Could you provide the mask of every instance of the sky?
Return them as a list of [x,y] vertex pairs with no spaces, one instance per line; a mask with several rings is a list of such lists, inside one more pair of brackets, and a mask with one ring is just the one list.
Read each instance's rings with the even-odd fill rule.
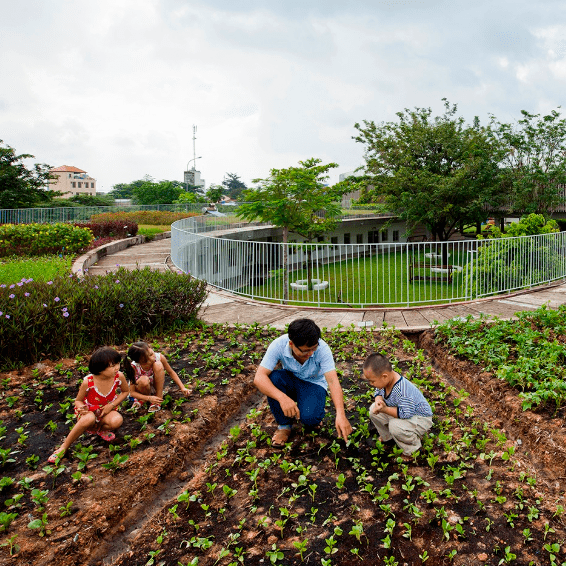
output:
[[127,183],[148,175],[157,180],[182,180],[185,168],[193,166],[193,129],[196,125],[196,164],[207,184],[221,183],[226,173],[235,173],[245,182],[268,177],[270,169],[289,167],[312,157],[339,164],[330,177],[330,182],[363,164],[364,146],[354,141],[356,123],[396,121],[396,113],[406,108],[431,107],[436,115],[443,112],[443,97],[458,105],[458,113],[471,122],[476,115],[486,124],[490,114],[507,123],[520,119],[520,110],[546,114],[562,104],[566,90],[566,2],[560,1],[362,0],[205,0],[0,0],[0,138],[19,153],[26,153],[51,166],[72,165],[87,171],[97,182],[98,191],[107,192],[117,183]]

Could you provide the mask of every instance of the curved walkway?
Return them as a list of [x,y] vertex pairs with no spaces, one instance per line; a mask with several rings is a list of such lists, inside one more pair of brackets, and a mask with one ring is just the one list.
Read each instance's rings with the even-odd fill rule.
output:
[[[385,323],[407,332],[417,332],[430,328],[434,323],[457,317],[489,315],[505,319],[513,318],[517,311],[535,310],[544,304],[554,308],[566,303],[566,283],[562,281],[532,290],[521,291],[508,295],[456,304],[400,308],[338,309],[326,308],[289,306],[265,303],[237,296],[212,288],[198,317],[209,323],[251,324],[256,322],[263,325],[271,325],[281,330],[294,319],[304,317],[312,318],[320,327],[332,328],[337,326],[380,327]],[[170,239],[163,239],[130,247],[107,256],[89,268],[89,274],[103,273],[116,270],[120,266],[131,269],[147,266],[160,270],[175,269],[170,260]]]

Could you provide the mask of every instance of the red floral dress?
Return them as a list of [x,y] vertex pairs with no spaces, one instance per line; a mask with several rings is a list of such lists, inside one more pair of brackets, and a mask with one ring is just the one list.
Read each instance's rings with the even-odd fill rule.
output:
[[[109,403],[115,401],[121,392],[121,380],[118,372],[116,373],[113,385],[110,391],[107,395],[103,395],[97,388],[92,374],[87,375],[84,380],[87,380],[87,390],[84,401],[89,411],[94,412],[97,423],[99,421],[103,407]],[[78,419],[81,416],[78,411],[77,407],[75,407],[75,414]]]

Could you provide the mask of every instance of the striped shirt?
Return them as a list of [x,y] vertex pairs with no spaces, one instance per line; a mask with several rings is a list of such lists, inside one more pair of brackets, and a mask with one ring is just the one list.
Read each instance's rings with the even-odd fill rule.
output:
[[376,389],[374,396],[381,396],[388,407],[396,407],[398,410],[398,417],[402,419],[407,419],[416,415],[428,417],[433,414],[429,404],[420,390],[411,382],[402,376],[393,386],[389,396],[386,396],[384,388]]

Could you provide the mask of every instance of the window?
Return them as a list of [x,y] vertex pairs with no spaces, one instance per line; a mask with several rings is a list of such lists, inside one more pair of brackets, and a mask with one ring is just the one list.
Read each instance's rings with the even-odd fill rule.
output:
[[356,237],[356,243],[359,244],[363,244],[364,238],[363,239],[363,234],[357,234]]
[[332,236],[331,239],[331,244],[336,245],[338,244],[338,237],[336,236]]
[[81,188],[82,183],[80,182],[78,182],[78,187],[76,188]]
[[69,172],[68,177],[71,178],[71,173],[70,174]]
[[72,188],[76,188],[76,182],[71,182],[71,184]]
[[375,230],[373,231],[369,231],[368,234],[368,243],[379,243],[379,231]]
[[398,242],[399,240],[399,230],[393,230],[392,235],[392,241],[394,242]]
[[350,244],[351,237],[350,233],[345,233],[344,236],[344,244]]
[[388,241],[389,237],[388,232],[388,230],[382,230],[381,233],[381,241],[384,242]]
[[91,188],[94,188],[94,182],[91,182]]
[[318,236],[317,241],[320,242],[324,242],[324,236]]

